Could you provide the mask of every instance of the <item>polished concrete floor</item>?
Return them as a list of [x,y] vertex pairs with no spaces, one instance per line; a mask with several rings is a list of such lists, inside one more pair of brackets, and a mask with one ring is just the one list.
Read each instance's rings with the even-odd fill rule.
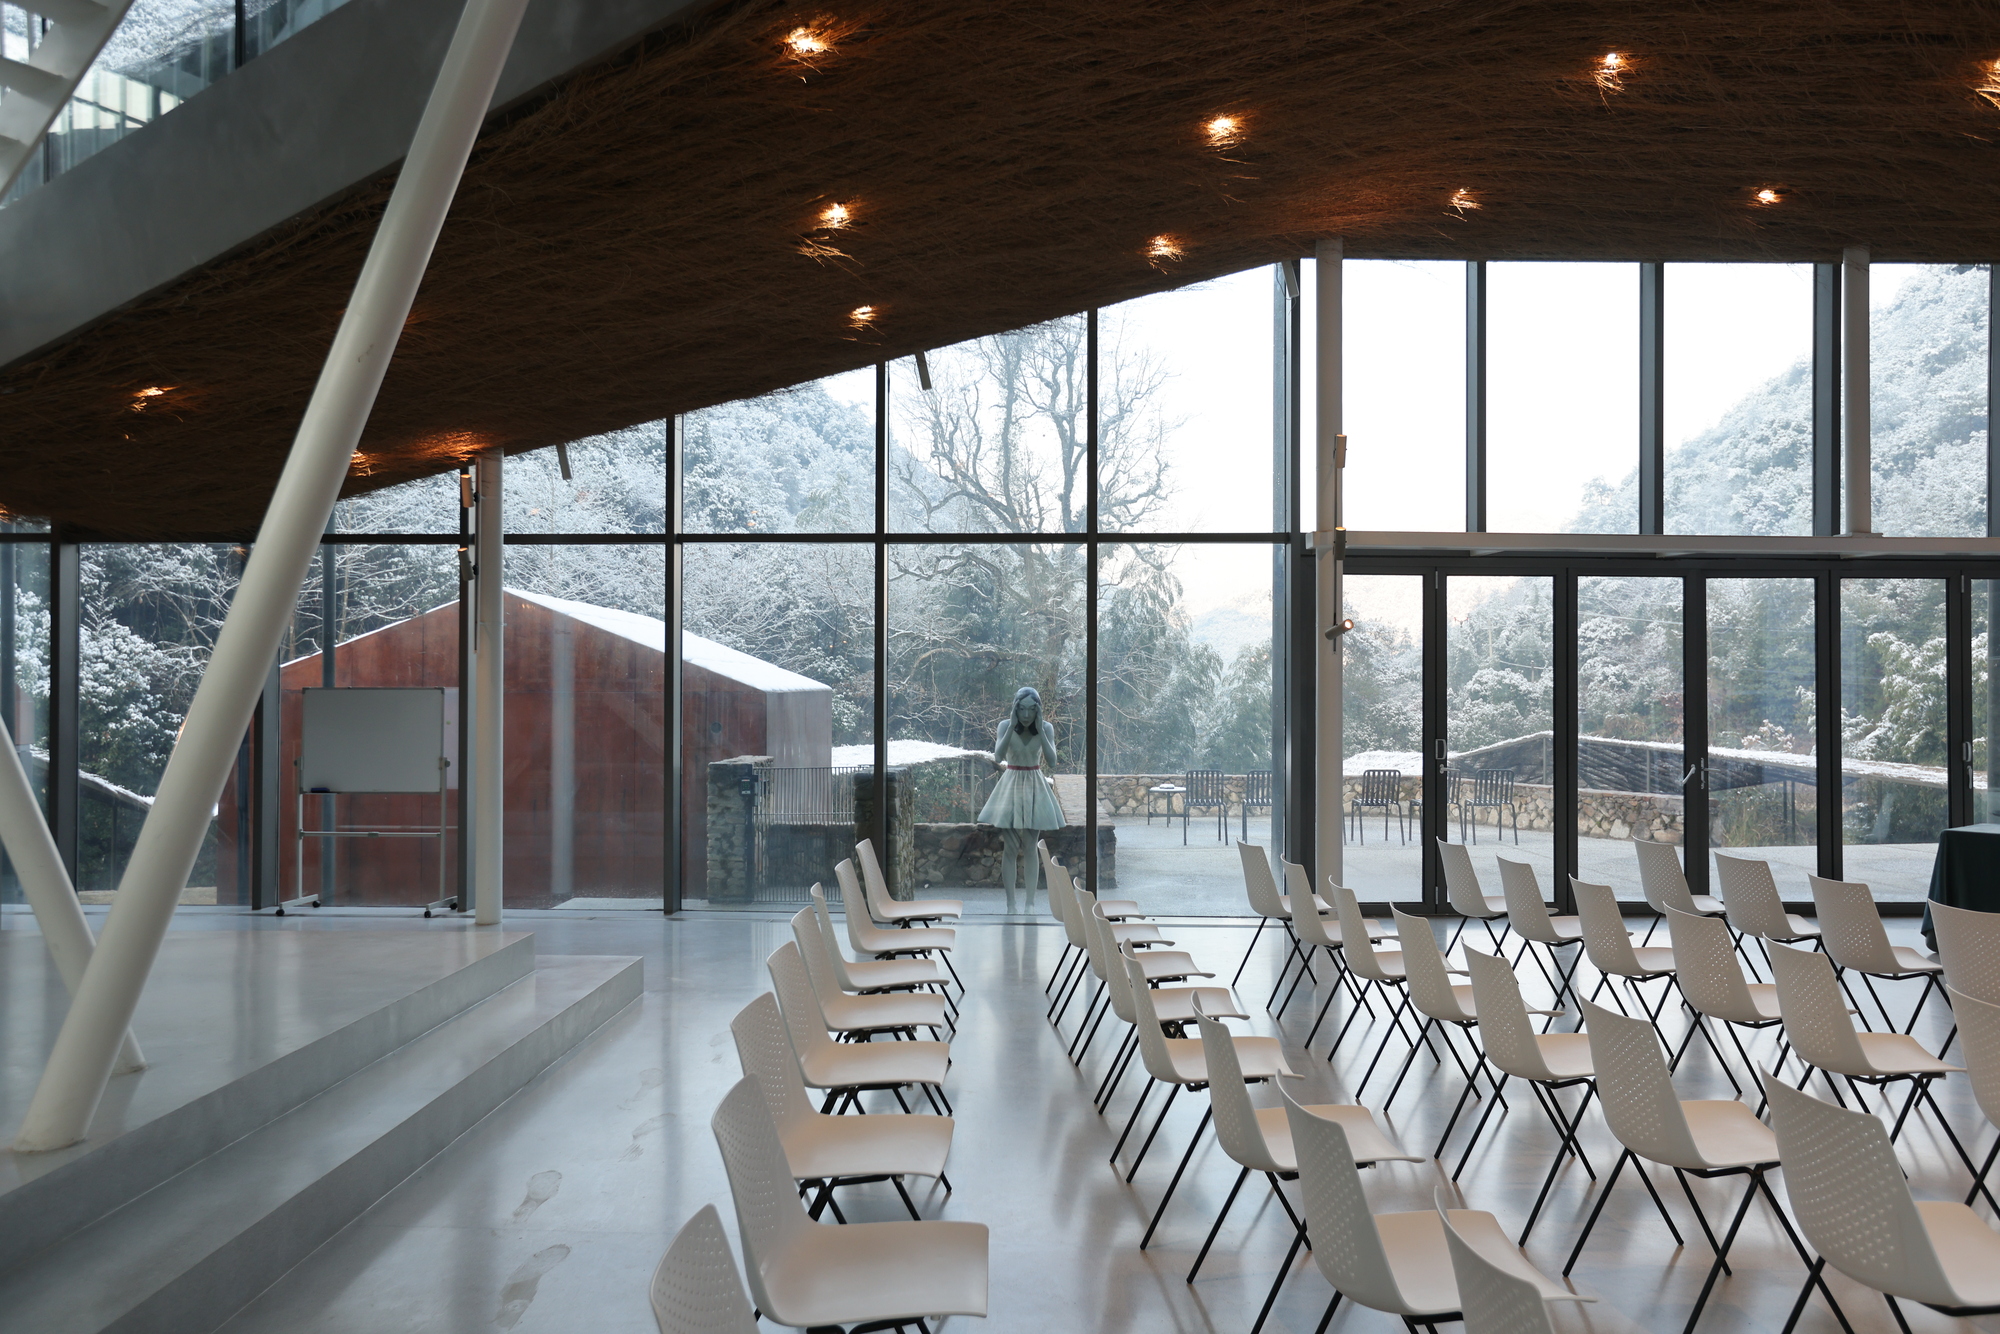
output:
[[[789,936],[784,918],[740,913],[653,917],[552,912],[509,914],[508,929],[534,931],[538,953],[641,954],[648,992],[594,1041],[528,1087],[226,1325],[229,1334],[650,1331],[645,1280],[672,1233],[701,1203],[717,1202],[729,1218],[727,1186],[707,1123],[716,1101],[739,1074],[727,1020],[766,984],[761,959]],[[1079,1076],[1042,1018],[1041,984],[1062,945],[1055,926],[996,923],[963,928],[958,962],[969,989],[949,1089],[958,1113],[950,1199],[919,1195],[926,1214],[992,1225],[992,1309],[984,1328],[1009,1331],[1247,1331],[1290,1239],[1277,1206],[1247,1190],[1196,1285],[1182,1278],[1236,1171],[1212,1145],[1199,1151],[1151,1249],[1136,1245],[1201,1111],[1200,1098],[1182,1097],[1132,1186],[1106,1160],[1137,1086],[1129,1079],[1105,1121],[1089,1105],[1109,1045],[1101,1036]],[[1701,1243],[1677,1249],[1628,1172],[1575,1271],[1578,1287],[1602,1300],[1566,1314],[1565,1329],[1679,1331],[1709,1264]],[[1803,1277],[1796,1258],[1761,1209],[1754,1209],[1700,1328],[1715,1331],[1777,1330]],[[1475,1153],[1460,1183],[1469,1201],[1518,1229],[1553,1147],[1553,1133],[1522,1096]],[[1296,998],[1278,1028],[1260,1014],[1249,1029],[1285,1035],[1310,1099],[1347,1100],[1349,1082],[1378,1047],[1400,1057],[1384,1026],[1350,1035],[1335,1066],[1298,1048],[1311,1018]],[[1410,1150],[1428,1154],[1461,1086],[1456,1072],[1423,1064],[1383,1120]],[[1594,1197],[1580,1171],[1566,1171],[1528,1249],[1547,1269],[1558,1269]],[[380,917],[360,913],[274,920],[209,909],[181,914],[179,931],[326,932],[382,929]],[[1905,1133],[1903,1159],[1920,1197],[1963,1197],[1966,1177],[1928,1124]],[[1330,1292],[1307,1259],[1299,1261],[1266,1329],[1290,1333],[1314,1329]],[[1247,926],[1171,923],[1169,934],[1227,981],[1251,936]],[[1371,1171],[1367,1185],[1377,1209],[1427,1207],[1436,1177],[1431,1166],[1393,1165]],[[1959,1079],[1940,1098],[1962,1134],[1983,1148],[1993,1137]],[[1855,1330],[1894,1328],[1880,1300],[1834,1279]],[[1706,1056],[1691,1059],[1677,1080],[1683,1096],[1728,1096],[1728,1087]],[[1254,1010],[1266,996],[1279,955],[1267,931],[1241,989]],[[850,1218],[899,1217],[893,1193],[864,1186],[851,1191]],[[1331,1331],[1400,1330],[1397,1319],[1344,1305]],[[1584,1145],[1602,1172],[1617,1152],[1595,1110],[1584,1118]],[[1956,1322],[1912,1307],[1916,1330],[2000,1329],[2000,1320]],[[1734,1183],[1695,1183],[1710,1218],[1736,1202]],[[477,932],[466,922],[405,920],[409,932]],[[1835,1320],[1815,1302],[1801,1329],[1834,1330]],[[1685,1198],[1668,1200],[1684,1231],[1694,1231]],[[1892,919],[1891,932],[1907,944],[1915,923]],[[1378,1108],[1387,1086],[1379,1074],[1365,1101]],[[1917,1032],[1935,1044],[1943,1032],[1928,1021]]]

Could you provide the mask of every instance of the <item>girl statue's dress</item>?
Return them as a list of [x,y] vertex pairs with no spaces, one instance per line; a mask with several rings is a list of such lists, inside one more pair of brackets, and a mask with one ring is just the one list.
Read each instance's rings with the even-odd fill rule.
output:
[[1041,716],[1039,693],[1029,686],[1018,691],[1010,715],[998,724],[993,759],[1002,768],[993,791],[977,819],[1003,831],[1002,882],[1008,893],[1010,912],[1017,883],[1025,882],[1030,904],[1041,870],[1033,852],[1036,832],[1063,828],[1065,822],[1048,779],[1058,759],[1050,726]]

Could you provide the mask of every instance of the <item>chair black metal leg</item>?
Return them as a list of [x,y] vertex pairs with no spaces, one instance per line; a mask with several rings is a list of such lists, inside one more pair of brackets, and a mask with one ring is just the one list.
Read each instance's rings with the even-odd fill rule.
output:
[[1984,1163],[1975,1174],[1974,1185],[1964,1201],[1967,1206],[1971,1206],[1974,1200],[1984,1188],[1984,1181],[1995,1160],[1996,1156],[2000,1156],[2000,1140],[1996,1140]]
[[1211,1228],[1185,1280],[1189,1283],[1193,1282],[1239,1193],[1251,1172],[1250,1167],[1243,1167],[1217,1215]]
[[1901,1334],[1911,1334],[1910,1327],[1894,1297],[1885,1292],[1884,1299],[1896,1321]]
[[914,1203],[911,1199],[900,1177],[892,1177],[891,1181],[913,1219],[921,1221],[921,1216]]
[[1140,1112],[1148,1099],[1153,1088],[1159,1082],[1153,1079],[1149,1079],[1137,1101],[1118,1142],[1108,1160],[1114,1163],[1119,1153],[1137,1121]]
[[1823,1278],[1786,1212],[1779,1202],[1766,1175],[1759,1172],[1756,1176],[1756,1186],[1764,1195],[1773,1213],[1801,1261],[1807,1266],[1809,1272],[1807,1291],[1817,1282],[1827,1303],[1843,1329],[1849,1334],[1853,1332],[1841,1308]]
[[1133,1180],[1158,1133],[1177,1096],[1183,1085],[1176,1083],[1171,1085],[1169,1095],[1136,1157],[1132,1166],[1125,1179],[1128,1184]]
[[1722,1264],[1722,1272],[1733,1277],[1733,1272],[1723,1258],[1725,1250],[1718,1242],[1692,1190],[1685,1173],[1679,1169],[1674,1169],[1674,1173],[1713,1252]]
[[1204,1114],[1159,1204],[1139,1247],[1142,1251],[1146,1249],[1169,1203],[1211,1120],[1213,1110],[1212,1106]]
[[1757,1178],[1762,1174],[1753,1172],[1751,1186],[1746,1192],[1712,1265],[1701,1293],[1682,1333],[1691,1334],[1720,1273],[1727,1270],[1726,1255],[1736,1236],[1751,1203],[1757,1195]]
[[1602,1188],[1583,1229],[1562,1271],[1563,1277],[1568,1277],[1582,1250],[1627,1160],[1633,1158],[1632,1152],[1628,1149],[1622,1152],[1605,1184]]
[[1315,1328],[1314,1334],[1324,1334],[1340,1302],[1342,1294],[1336,1289],[1318,1324]]
[[1058,978],[1065,972],[1072,959],[1072,955],[1077,947],[1066,940],[1062,951],[1050,976],[1049,982],[1045,986],[1044,991],[1045,995],[1051,994]]
[[1136,1029],[1130,1029],[1125,1035],[1120,1044],[1115,1050],[1110,1063],[1093,1097],[1093,1104],[1101,1111],[1106,1101],[1107,1093],[1130,1048],[1136,1044],[1137,1038]]
[[1268,924],[1269,919],[1260,916],[1259,922],[1241,962],[1231,982],[1232,988],[1238,985],[1263,931]]
[[1906,1035],[1913,1033],[1914,1026],[1933,990],[1938,988],[1938,974],[1926,974],[1923,986],[1918,999],[1912,1010],[1908,1025],[1901,1031]]
[[1300,1248],[1305,1244],[1307,1237],[1306,1229],[1302,1227],[1296,1231],[1293,1242],[1280,1266],[1257,1318],[1251,1329],[1251,1334],[1259,1334],[1265,1323]]
[[1657,1210],[1673,1236],[1677,1246],[1685,1246],[1685,1242],[1659,1194],[1650,1179],[1650,1175],[1646,1172],[1644,1162],[1634,1155],[1633,1162],[1635,1172],[1646,1188]]

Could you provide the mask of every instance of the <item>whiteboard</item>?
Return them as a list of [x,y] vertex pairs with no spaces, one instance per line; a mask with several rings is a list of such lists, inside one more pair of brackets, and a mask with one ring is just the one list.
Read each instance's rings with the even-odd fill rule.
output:
[[449,759],[445,735],[445,690],[441,688],[308,688],[303,691],[301,746],[298,771],[300,790],[348,793],[402,793],[438,791],[441,777],[440,762]]

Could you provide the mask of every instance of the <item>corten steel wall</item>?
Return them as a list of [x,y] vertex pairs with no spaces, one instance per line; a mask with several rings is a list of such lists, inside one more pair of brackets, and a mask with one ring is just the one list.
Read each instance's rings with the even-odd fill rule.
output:
[[[573,648],[574,787],[573,895],[595,897],[658,898],[663,886],[665,702],[666,662],[659,651],[579,621],[567,619]],[[507,600],[505,871],[508,903],[523,907],[551,906],[552,655],[558,612],[510,595]],[[455,687],[458,609],[454,603],[338,645],[337,680],[341,687]],[[351,904],[417,905],[436,897],[440,848],[437,839],[339,839],[335,902]],[[320,658],[312,654],[282,667],[280,831],[282,893],[298,895],[293,856],[297,809],[294,777],[300,730],[301,690],[321,684]],[[375,795],[335,798],[342,827],[436,824],[436,796]],[[305,853],[305,885],[317,889],[323,840],[309,840]],[[226,855],[218,868],[218,898],[233,902],[237,867]],[[221,814],[222,847],[233,847],[236,811],[226,802]],[[455,824],[458,792],[446,794]],[[320,818],[309,801],[308,823]]]

